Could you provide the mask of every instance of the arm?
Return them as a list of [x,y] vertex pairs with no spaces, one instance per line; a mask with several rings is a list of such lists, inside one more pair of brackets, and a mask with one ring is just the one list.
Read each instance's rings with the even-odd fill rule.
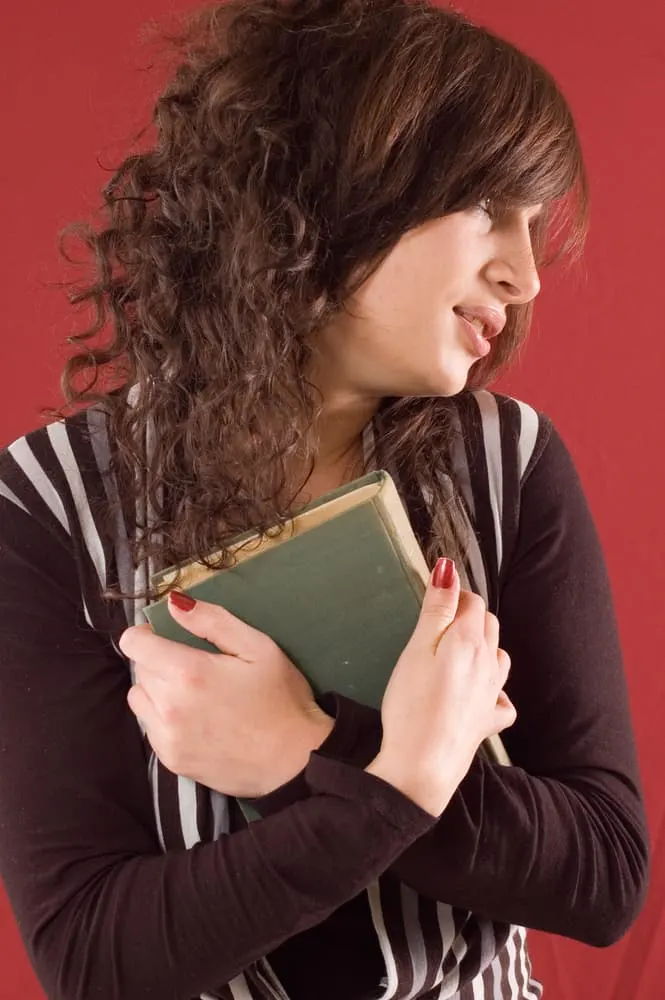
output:
[[124,1000],[143,997],[184,1000],[229,981],[248,964],[294,934],[316,924],[365,887],[436,820],[390,785],[360,770],[313,754],[303,776],[307,792],[303,800],[251,828],[190,849],[161,854],[155,830],[143,742],[126,700],[130,676],[107,638],[87,627],[81,611],[75,562],[67,548],[24,511],[0,497],[0,738],[0,870],[28,953],[44,988],[51,1000]]
[[[511,655],[512,667],[506,690],[517,709],[517,723],[502,735],[515,767],[492,766],[478,756],[435,828],[406,850],[391,868],[403,881],[421,893],[498,920],[529,926],[601,946],[616,942],[634,920],[644,897],[648,866],[647,832],[611,589],[598,536],[573,461],[555,428],[523,485],[520,536],[501,594],[501,646]],[[366,734],[373,728],[376,753],[380,740],[379,716],[338,698],[336,731],[340,727]],[[297,783],[267,796],[267,808],[280,807],[297,789]],[[357,741],[356,764],[365,766],[367,752],[365,736]],[[320,751],[336,754],[335,731]],[[342,758],[354,759],[347,748]]]

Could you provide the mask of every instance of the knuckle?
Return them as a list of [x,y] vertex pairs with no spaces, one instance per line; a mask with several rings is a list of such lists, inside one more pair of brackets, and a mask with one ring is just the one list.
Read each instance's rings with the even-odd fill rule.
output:
[[141,687],[140,681],[137,676],[135,683],[128,689],[126,697],[127,702],[132,710],[133,710],[139,707],[143,694]]
[[474,670],[482,668],[486,644],[483,636],[479,636],[476,632],[469,632],[465,635],[460,637],[467,652]]
[[171,742],[174,738],[174,733],[181,720],[181,713],[180,706],[176,703],[172,701],[165,701],[161,707],[161,715],[165,725],[169,728],[170,732],[169,739]]
[[195,660],[190,662],[180,665],[176,673],[176,679],[179,686],[183,691],[191,691],[201,689],[205,674],[199,660]]
[[474,635],[471,640],[471,646],[476,662],[479,663],[483,663],[486,651],[486,644],[484,636],[480,636]]
[[266,655],[276,647],[276,644],[270,636],[255,629],[254,640],[254,645],[256,650],[259,655]]
[[136,626],[130,626],[122,632],[118,641],[118,647],[125,655],[129,655],[130,650],[132,646],[136,630]]
[[421,614],[421,619],[430,622],[441,623],[446,627],[455,620],[455,613],[449,609],[442,609],[434,607],[423,607]]
[[468,602],[470,606],[474,609],[479,610],[479,609],[486,610],[486,603],[482,596],[474,592],[469,592]]

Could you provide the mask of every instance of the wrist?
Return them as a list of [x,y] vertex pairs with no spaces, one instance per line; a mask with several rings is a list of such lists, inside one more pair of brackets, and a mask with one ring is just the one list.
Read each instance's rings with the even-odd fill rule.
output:
[[335,720],[316,705],[314,709],[304,717],[301,725],[291,731],[286,745],[281,744],[271,756],[262,785],[257,797],[269,794],[293,779],[306,767],[311,753],[319,749],[329,736],[335,726]]
[[435,769],[405,767],[402,761],[386,752],[382,749],[364,770],[390,784],[429,814],[436,817],[442,814],[453,795],[459,783],[452,774],[439,767]]

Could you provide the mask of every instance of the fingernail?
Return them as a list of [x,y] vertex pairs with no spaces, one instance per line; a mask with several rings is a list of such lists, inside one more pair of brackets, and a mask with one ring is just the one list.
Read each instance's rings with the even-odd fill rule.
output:
[[455,566],[454,561],[450,559],[442,557],[437,560],[433,575],[433,586],[440,589],[447,589],[451,587],[454,580]]
[[173,590],[169,594],[169,599],[174,606],[183,611],[191,611],[196,605],[196,600],[181,592]]

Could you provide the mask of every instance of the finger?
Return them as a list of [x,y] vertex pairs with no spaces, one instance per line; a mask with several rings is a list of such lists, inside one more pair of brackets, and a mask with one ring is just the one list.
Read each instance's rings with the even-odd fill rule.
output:
[[[179,592],[170,591],[167,603],[170,612],[176,622],[193,634],[211,643],[224,653],[246,659],[251,659],[263,652],[268,637],[223,607],[209,602],[194,600],[188,595],[183,595]],[[183,604],[193,602],[190,608],[179,607],[176,601]]]
[[504,692],[502,691],[497,701],[495,712],[496,733],[500,732],[514,724],[517,717],[517,713],[513,704]]
[[136,662],[135,667],[135,683],[139,685],[148,696],[161,717],[161,706],[173,696],[174,690],[174,681],[176,685],[182,674],[171,665],[159,664],[156,668],[146,663]]
[[121,636],[118,645],[124,655],[141,665],[143,669],[159,676],[171,676],[174,670],[185,669],[191,666],[193,659],[202,652],[193,649],[185,644],[155,634],[150,625],[130,626]]
[[482,596],[472,591],[461,590],[455,623],[461,637],[472,640],[483,634],[486,626],[487,606]]
[[452,578],[448,587],[443,587],[442,560],[438,560],[436,565],[429,578],[417,624],[410,642],[434,653],[441,638],[456,616],[460,595],[461,585],[459,576],[453,560],[449,560],[452,565]]
[[508,653],[501,648],[498,648],[497,653],[497,665],[498,675],[497,680],[500,687],[503,688],[507,681],[511,666],[511,659]]
[[127,627],[121,634],[118,641],[118,645],[122,652],[128,655],[124,645],[127,641],[127,638],[141,632],[149,634],[153,634],[152,626],[146,623]]
[[141,684],[135,684],[129,690],[127,694],[127,702],[130,709],[147,732],[154,733],[161,723],[161,719],[154,703]]
[[505,690],[500,690],[497,700],[497,704],[504,706],[509,706],[513,704],[510,699]]
[[496,616],[486,611],[484,624],[485,640],[488,646],[496,653],[498,648],[500,629],[500,624]]

